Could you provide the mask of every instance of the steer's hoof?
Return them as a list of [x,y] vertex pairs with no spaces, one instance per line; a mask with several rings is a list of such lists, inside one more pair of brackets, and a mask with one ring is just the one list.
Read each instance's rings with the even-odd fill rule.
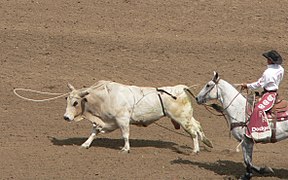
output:
[[239,180],[250,180],[252,177],[252,173],[245,173],[244,175],[239,178]]
[[122,148],[120,152],[121,153],[126,154],[130,153],[130,150],[123,148]]
[[200,151],[201,150],[193,150],[193,153],[196,155],[198,155]]
[[90,147],[86,145],[82,145],[78,148],[83,149],[88,149]]

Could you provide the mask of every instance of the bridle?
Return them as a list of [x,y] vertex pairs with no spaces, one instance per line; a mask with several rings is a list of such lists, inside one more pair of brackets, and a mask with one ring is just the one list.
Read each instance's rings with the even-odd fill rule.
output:
[[[224,113],[230,106],[233,102],[238,96],[240,93],[241,95],[242,88],[233,98],[225,108],[221,108],[221,110],[218,105],[214,104],[207,104],[205,103],[203,104],[206,109],[212,114],[218,116],[224,116],[225,119],[227,124],[230,128],[230,131],[237,127],[245,127],[247,126],[247,122],[238,122],[237,120],[237,119],[226,113]],[[215,86],[216,88],[216,93],[217,97],[216,98],[218,101],[219,97],[219,91],[218,84],[220,80],[220,78],[219,77],[216,81],[212,80],[214,83],[214,85],[208,90],[207,91],[204,95],[204,97],[214,89]],[[219,115],[218,113],[218,115],[211,111],[208,107],[212,107],[214,109],[218,112],[222,114]],[[232,119],[236,120],[237,122],[232,122],[234,123],[229,124],[229,122],[227,118],[227,116]]]

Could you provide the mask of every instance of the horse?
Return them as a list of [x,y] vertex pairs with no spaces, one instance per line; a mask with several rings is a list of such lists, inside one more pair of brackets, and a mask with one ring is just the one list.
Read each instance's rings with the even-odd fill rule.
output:
[[[267,166],[263,167],[259,167],[252,164],[253,147],[256,142],[252,139],[246,136],[245,133],[247,125],[246,115],[245,111],[246,109],[247,101],[246,97],[241,94],[234,86],[219,77],[218,73],[214,71],[214,75],[212,79],[205,85],[195,98],[198,104],[204,104],[211,100],[218,100],[221,104],[221,111],[227,120],[230,126],[230,130],[235,139],[241,143],[244,162],[246,166],[246,170],[245,174],[240,179],[251,179],[253,175],[252,172],[255,171],[260,174],[274,173],[273,169]],[[275,142],[283,140],[288,138],[288,120],[276,121],[274,118],[273,122],[270,118],[269,123],[272,130],[274,128],[275,133],[273,138]],[[262,144],[271,143],[271,141],[261,141]]]

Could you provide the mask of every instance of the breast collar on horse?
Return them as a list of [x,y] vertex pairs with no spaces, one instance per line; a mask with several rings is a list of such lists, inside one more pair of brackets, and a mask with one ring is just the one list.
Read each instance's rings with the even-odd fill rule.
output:
[[[230,124],[229,125],[229,121],[228,121],[226,116],[227,116],[237,121],[237,119],[233,117],[228,114],[226,114],[223,112],[229,108],[229,107],[239,94],[241,94],[241,91],[237,93],[237,94],[225,108],[219,108],[219,106],[217,104],[205,105],[205,108],[211,113],[215,115],[217,114],[215,114],[208,109],[207,108],[206,106],[209,106],[216,110],[216,111],[221,113],[220,117],[221,116],[225,116],[224,117],[226,121],[226,122],[230,128],[230,130],[231,132],[234,128],[239,127],[245,127],[247,126],[247,122],[234,122]],[[217,98],[215,99],[219,99],[218,90],[217,84],[219,83],[220,79],[219,77],[216,81],[214,81],[213,80],[214,84],[209,91],[206,92],[205,96],[216,86],[217,93],[215,94],[217,94]]]

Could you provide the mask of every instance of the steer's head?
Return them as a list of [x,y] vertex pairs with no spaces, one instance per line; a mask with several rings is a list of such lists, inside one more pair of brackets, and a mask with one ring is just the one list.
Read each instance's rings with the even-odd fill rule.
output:
[[76,90],[72,85],[68,83],[68,87],[70,90],[71,91],[67,98],[67,104],[66,111],[64,115],[64,119],[67,121],[72,121],[77,117],[81,115],[84,109],[84,104],[86,100],[85,96],[89,94],[89,92],[85,90],[81,89],[80,90]]

